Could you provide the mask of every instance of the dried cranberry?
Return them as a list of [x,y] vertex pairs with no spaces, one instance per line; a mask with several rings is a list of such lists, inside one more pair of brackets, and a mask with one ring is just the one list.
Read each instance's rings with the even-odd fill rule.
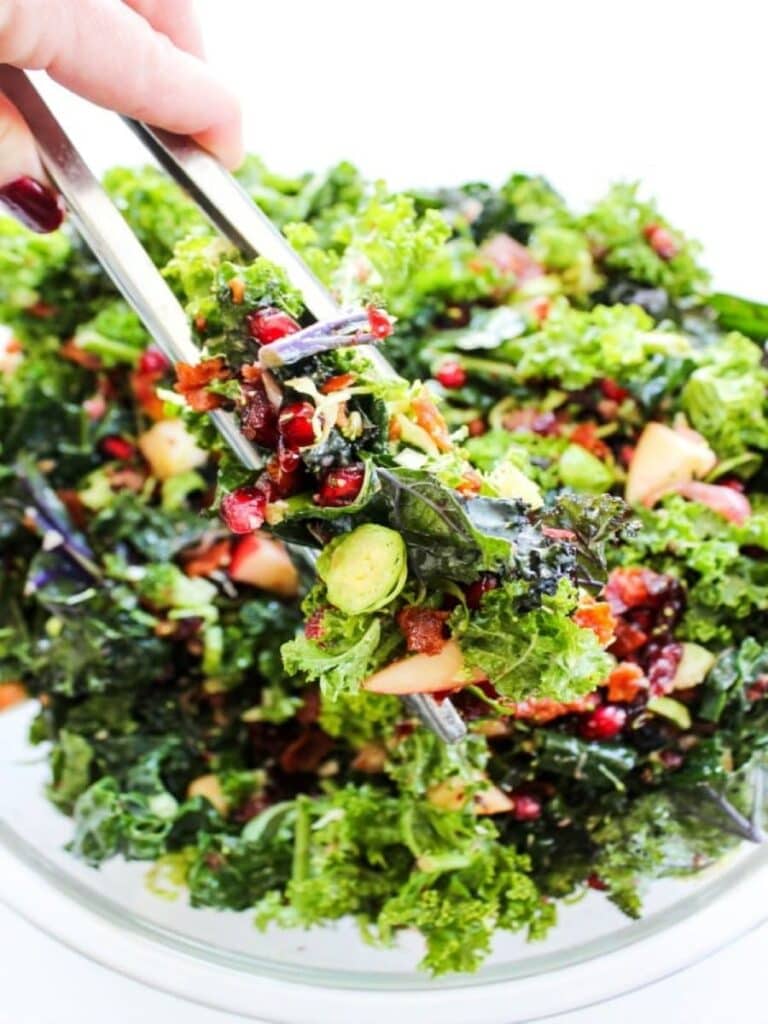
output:
[[753,702],[762,699],[768,692],[768,675],[759,675],[753,684],[749,685],[746,691],[746,696],[749,701]]
[[682,765],[684,760],[683,756],[680,752],[670,749],[660,751],[659,756],[659,760],[665,769],[673,771],[679,769]]
[[612,739],[620,733],[627,721],[627,713],[625,709],[616,705],[604,704],[595,709],[589,716],[582,720],[579,730],[583,739],[590,741],[600,741]]
[[304,633],[307,638],[318,641],[322,639],[325,631],[324,622],[325,612],[325,608],[319,608],[312,613],[306,621],[304,625]]
[[587,877],[586,882],[588,887],[598,891],[604,891],[608,888],[606,884],[597,874],[593,872]]
[[162,352],[155,348],[148,348],[141,354],[138,365],[138,371],[142,374],[155,374],[159,375],[165,373],[170,367],[170,362]]
[[512,815],[517,822],[527,822],[536,820],[540,818],[542,813],[542,804],[539,798],[533,795],[525,793],[517,794],[513,793],[514,807]]
[[270,481],[272,498],[284,498],[296,493],[301,487],[304,474],[301,459],[297,451],[287,448],[282,438],[278,442],[276,454],[272,456],[267,464],[267,474]]
[[246,318],[247,329],[251,337],[264,346],[300,330],[300,326],[294,318],[281,310],[274,307],[267,307],[250,312]]
[[393,323],[387,313],[383,310],[370,305],[367,309],[367,313],[369,328],[371,333],[375,338],[383,340],[391,335],[393,331]]
[[451,360],[443,363],[435,374],[436,378],[442,386],[448,389],[457,389],[463,387],[467,380],[467,374],[463,367],[455,360]]
[[315,772],[321,763],[333,748],[334,742],[332,738],[317,726],[311,725],[302,732],[297,739],[288,744],[280,755],[279,762],[283,771],[289,774]]
[[319,490],[314,499],[318,505],[326,507],[341,507],[352,503],[358,495],[362,487],[365,475],[365,467],[359,464],[330,470],[326,472],[321,481]]
[[488,428],[485,422],[482,418],[478,417],[470,421],[468,425],[468,432],[470,437],[476,437],[484,435],[487,432]]
[[111,458],[122,461],[127,461],[134,457],[136,450],[134,445],[130,442],[119,436],[114,435],[104,438],[101,442],[101,448],[104,453]]
[[663,646],[658,653],[651,657],[647,673],[651,695],[657,695],[667,692],[670,688],[682,656],[682,647],[680,643],[673,642]]
[[623,660],[646,644],[649,635],[635,624],[627,622],[620,618],[616,620],[615,633],[615,639],[609,650],[618,658]]
[[271,802],[268,796],[264,794],[253,794],[246,799],[232,814],[232,820],[240,824],[244,824],[260,814],[270,806]]
[[315,411],[313,405],[307,401],[299,401],[286,405],[281,409],[278,420],[278,428],[285,445],[290,449],[296,449],[313,444],[315,440],[315,434],[312,421]]
[[277,442],[277,416],[274,408],[270,402],[262,382],[258,381],[253,384],[249,384],[244,390],[246,404],[241,413],[241,425],[243,433],[247,439],[265,447],[274,448]]
[[264,522],[267,500],[265,493],[259,488],[252,486],[243,486],[225,496],[222,501],[220,510],[222,519],[230,531],[237,534],[248,533],[260,528]]
[[600,381],[600,389],[605,398],[618,402],[621,402],[628,397],[629,393],[626,389],[617,384],[613,379],[605,378]]
[[465,588],[465,599],[468,607],[472,610],[476,610],[480,608],[483,598],[486,593],[499,587],[500,583],[499,578],[491,573],[483,573],[478,580],[474,581]]

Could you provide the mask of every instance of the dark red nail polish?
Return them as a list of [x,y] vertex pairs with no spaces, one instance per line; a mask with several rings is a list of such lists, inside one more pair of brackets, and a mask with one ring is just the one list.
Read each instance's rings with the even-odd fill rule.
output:
[[0,188],[0,202],[20,221],[28,228],[39,233],[48,233],[58,228],[62,223],[64,212],[61,202],[52,190],[29,176],[22,176]]

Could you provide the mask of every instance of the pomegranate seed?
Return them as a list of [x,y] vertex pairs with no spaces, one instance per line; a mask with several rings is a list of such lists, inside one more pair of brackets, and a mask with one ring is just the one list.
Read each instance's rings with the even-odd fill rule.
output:
[[250,337],[264,345],[269,344],[287,335],[297,332],[301,328],[296,320],[286,313],[274,307],[268,307],[250,312],[245,319]]
[[369,328],[374,337],[383,340],[390,336],[393,332],[393,322],[385,311],[370,305],[366,310],[368,319]]
[[604,397],[617,402],[621,402],[629,396],[629,391],[619,385],[612,379],[605,378],[600,381],[600,389]]
[[353,465],[346,467],[329,470],[321,480],[319,492],[315,496],[314,500],[318,505],[328,507],[341,507],[352,503],[358,495],[361,489],[365,475],[365,468],[361,465]]
[[516,821],[523,822],[534,821],[541,817],[542,811],[542,805],[540,800],[535,796],[528,794],[519,794],[517,795],[513,793],[514,807],[512,814]]
[[465,599],[468,607],[473,610],[479,609],[483,598],[486,593],[499,587],[500,583],[498,577],[490,573],[483,573],[479,579],[468,585],[465,589]]
[[119,436],[110,436],[103,439],[101,443],[101,448],[103,452],[111,458],[123,461],[128,461],[134,457],[136,450],[134,445]]
[[449,361],[445,361],[435,374],[436,378],[442,386],[448,389],[457,389],[461,387],[466,383],[467,377],[467,373],[459,363],[453,359]]
[[286,446],[291,449],[296,449],[313,444],[315,440],[315,434],[312,420],[315,409],[309,401],[300,401],[284,406],[279,415],[278,422],[278,428],[281,436]]
[[662,226],[657,224],[650,224],[644,228],[643,233],[650,246],[659,257],[664,260],[669,260],[676,256],[680,250],[680,246],[674,238],[669,230]]
[[260,528],[263,525],[267,502],[267,498],[263,491],[253,486],[243,486],[225,496],[221,503],[220,514],[225,524],[230,531],[237,534],[249,533]]
[[149,348],[141,354],[138,365],[138,372],[141,374],[162,374],[170,369],[170,362],[162,352],[154,348]]
[[595,709],[581,724],[579,730],[582,738],[591,741],[600,741],[612,739],[621,732],[626,722],[627,716],[626,710],[616,705],[606,704]]
[[243,388],[247,403],[241,414],[241,422],[243,433],[248,439],[268,448],[274,448],[277,442],[277,415],[274,408],[270,402],[264,386],[260,380]]
[[277,453],[271,457],[267,465],[267,471],[270,487],[268,495],[269,500],[288,497],[301,489],[303,473],[301,460],[298,452],[287,447],[281,438],[278,442]]

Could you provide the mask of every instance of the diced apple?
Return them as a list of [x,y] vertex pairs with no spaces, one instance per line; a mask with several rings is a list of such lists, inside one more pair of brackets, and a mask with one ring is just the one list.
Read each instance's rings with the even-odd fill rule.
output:
[[460,779],[447,779],[429,787],[426,793],[426,799],[433,806],[445,811],[457,811],[462,809],[468,801],[467,783]]
[[474,814],[481,815],[492,815],[502,813],[511,813],[514,809],[516,801],[497,786],[490,784],[474,794]]
[[682,644],[682,655],[671,684],[671,690],[678,690],[689,689],[701,684],[716,661],[715,656],[705,648],[697,644],[687,642]]
[[22,361],[23,357],[21,345],[13,335],[9,328],[0,325],[0,375],[10,375],[14,373]]
[[237,542],[233,549],[228,570],[230,578],[239,583],[248,584],[276,594],[282,597],[295,597],[299,589],[299,576],[295,567],[282,544],[260,533],[254,533],[245,536]]
[[149,464],[153,476],[162,481],[196,468],[206,461],[206,453],[198,447],[193,438],[180,419],[169,419],[157,422],[138,437],[138,446],[142,454]]
[[365,773],[375,774],[382,771],[388,759],[388,753],[386,747],[379,743],[373,742],[367,742],[359,749],[351,763],[351,769]]
[[713,469],[717,461],[715,454],[703,438],[688,428],[673,429],[657,422],[650,422],[645,428],[638,441],[628,471],[625,496],[629,504],[652,504],[670,490],[697,477],[703,477]]
[[371,692],[386,694],[405,695],[415,693],[432,693],[464,686],[467,680],[462,679],[463,661],[462,653],[456,641],[449,640],[437,655],[418,654],[393,662],[369,677],[363,684],[363,688]]
[[[470,798],[467,781],[457,778],[453,778],[434,784],[427,790],[426,797],[429,803],[443,810],[454,811],[463,809]],[[472,794],[472,810],[475,815],[483,816],[513,812],[515,805],[514,800],[495,785],[483,779],[482,787]]]
[[750,518],[752,511],[750,502],[746,495],[730,487],[724,485],[710,484],[694,481],[689,481],[676,488],[677,492],[687,499],[703,504],[727,520],[741,526]]
[[207,774],[194,779],[187,788],[187,795],[189,799],[199,796],[208,800],[223,818],[227,815],[229,807],[217,774]]
[[500,497],[511,499],[520,499],[534,509],[540,508],[543,504],[543,500],[539,486],[510,461],[503,461],[492,472],[489,477],[489,481],[498,492]]

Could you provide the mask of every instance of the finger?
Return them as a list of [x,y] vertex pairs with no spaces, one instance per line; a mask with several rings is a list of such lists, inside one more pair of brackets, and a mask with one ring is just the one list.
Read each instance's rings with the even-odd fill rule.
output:
[[243,159],[239,102],[200,59],[181,51],[121,0],[27,0],[18,7],[11,33],[4,32],[0,18],[0,59],[21,66],[42,68],[63,85],[98,104],[171,131],[192,135],[230,166],[236,166]]
[[123,2],[141,16],[157,31],[165,35],[179,48],[202,59],[204,55],[204,46],[202,33],[193,0],[123,0]]
[[0,206],[12,214],[30,229],[42,233],[54,230],[60,226],[63,216],[63,210],[57,197],[44,182],[45,177],[33,138],[25,122],[17,110],[4,95],[0,92]]

